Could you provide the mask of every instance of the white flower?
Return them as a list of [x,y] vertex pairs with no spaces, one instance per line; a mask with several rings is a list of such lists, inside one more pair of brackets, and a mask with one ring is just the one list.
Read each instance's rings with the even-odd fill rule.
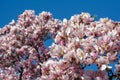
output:
[[81,49],[77,49],[76,51],[77,55],[78,56],[81,61],[85,55],[85,54]]
[[79,41],[81,40],[77,37],[75,38],[78,43]]
[[85,12],[81,13],[82,18],[85,19],[90,18],[92,16],[88,13],[83,13]]
[[10,25],[15,24],[15,20],[13,20],[8,24],[12,24]]
[[69,36],[69,35],[71,31],[71,29],[69,28],[67,28],[66,31],[67,36]]
[[90,31],[93,32],[94,31],[94,27],[86,28]]
[[102,71],[106,69],[106,68],[111,69],[113,67],[109,66],[106,66],[108,65],[103,64],[100,69]]
[[16,29],[20,29],[15,26],[11,26],[13,27],[10,29],[10,32],[15,31]]
[[97,80],[104,80],[102,78],[97,76],[96,79]]
[[48,60],[45,64],[45,66],[51,65],[56,63],[56,61],[50,60]]
[[38,64],[36,68],[39,69],[40,69],[40,66]]
[[102,69],[102,71],[106,69],[108,67],[106,65],[102,65],[100,69],[101,71]]
[[107,18],[100,18],[100,22],[103,23],[108,22],[110,20]]
[[9,80],[13,79],[13,75],[9,75],[8,78]]
[[63,33],[62,32],[58,32],[59,37],[60,36],[63,36]]
[[63,20],[63,24],[66,25],[67,23],[67,19],[65,17]]
[[107,68],[111,69],[113,67],[111,66],[107,66]]
[[108,36],[114,37],[117,33],[117,30],[113,30],[108,32]]
[[75,17],[73,16],[71,16],[71,21],[74,21],[75,19]]
[[94,48],[97,50],[95,51],[99,51],[99,47],[96,45],[94,45]]

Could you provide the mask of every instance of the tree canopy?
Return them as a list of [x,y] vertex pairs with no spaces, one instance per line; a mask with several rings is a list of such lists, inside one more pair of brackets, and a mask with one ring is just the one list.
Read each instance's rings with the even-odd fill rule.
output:
[[[26,10],[23,14],[19,15],[19,16],[17,21],[12,20],[9,24],[0,29],[0,79],[5,80],[95,80],[105,80],[120,79],[120,22],[117,22],[107,18],[102,18],[98,21],[95,21],[93,16],[92,16],[88,13],[82,13],[77,15],[71,16],[70,20],[64,19],[62,21],[58,19],[53,18],[51,13],[43,11],[39,15],[35,15],[34,11],[32,10]],[[52,38],[55,41],[49,47],[45,46],[44,41],[45,41]],[[92,65],[93,63],[98,68],[95,71],[90,69],[88,70],[84,69],[88,66]],[[114,63],[114,67],[109,65]]]

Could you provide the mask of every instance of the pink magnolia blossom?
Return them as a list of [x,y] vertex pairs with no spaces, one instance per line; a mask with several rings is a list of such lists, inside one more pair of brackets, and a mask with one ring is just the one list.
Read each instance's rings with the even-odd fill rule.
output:
[[[43,12],[38,15],[35,15],[35,12],[31,10],[26,10],[23,14],[19,15],[19,17],[17,21],[12,20],[9,24],[0,29],[0,79],[3,80],[95,80],[111,80],[114,78],[119,79],[120,71],[119,63],[120,45],[120,23],[118,22],[113,21],[107,18],[102,18],[98,21],[94,21],[94,18],[88,13],[82,13],[71,17],[70,20],[65,19],[62,21],[53,18],[51,13],[43,11]],[[55,40],[54,41],[49,47],[45,46],[44,40],[45,41],[51,38]],[[93,64],[95,64],[98,69],[99,70],[93,71],[95,70],[86,70],[85,68],[92,65]],[[119,64],[116,64],[116,69],[114,69],[115,73],[112,72],[112,66],[107,66],[110,64],[114,62],[115,61]],[[109,75],[110,72],[113,75]]]

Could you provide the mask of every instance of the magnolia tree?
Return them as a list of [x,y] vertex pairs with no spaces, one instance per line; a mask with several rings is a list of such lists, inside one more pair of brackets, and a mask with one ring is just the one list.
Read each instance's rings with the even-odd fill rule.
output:
[[[30,10],[26,10],[23,14],[19,15],[19,17],[17,21],[12,20],[9,24],[0,29],[0,80],[113,80],[111,79],[119,80],[120,78],[120,27],[120,23],[118,22],[113,21],[107,18],[102,18],[98,21],[94,21],[94,17],[93,17],[88,13],[80,13],[82,14],[72,16],[70,20],[65,19],[62,21],[53,18],[51,14],[48,12],[43,12],[38,15],[34,15],[34,11]],[[44,42],[49,39],[54,39],[54,40],[53,44],[49,46],[50,47],[45,46]],[[92,67],[97,69],[98,70],[88,69],[85,68],[94,64],[96,66]],[[113,66],[109,65],[113,63]]]

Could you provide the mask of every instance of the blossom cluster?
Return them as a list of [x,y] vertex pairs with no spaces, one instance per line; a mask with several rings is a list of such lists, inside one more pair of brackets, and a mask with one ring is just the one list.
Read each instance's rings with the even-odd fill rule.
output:
[[[51,62],[50,65],[46,66],[47,62],[44,67],[48,67],[49,75],[50,76],[49,79],[52,78],[51,80],[53,80],[54,77],[59,78],[63,80],[70,80],[68,79],[74,80],[78,79],[89,80],[93,79],[100,80],[107,80],[109,79],[107,73],[103,75],[104,74],[99,72],[100,71],[106,71],[112,68],[112,66],[108,66],[108,64],[110,64],[116,61],[119,62],[119,60],[118,56],[120,53],[120,23],[116,22],[113,21],[107,18],[101,18],[100,21],[94,21],[94,18],[88,13],[81,13],[80,15],[76,15],[72,16],[70,20],[64,19],[63,22],[63,27],[58,31],[56,36],[54,40],[55,40],[55,44],[54,42],[50,47],[50,51],[49,52],[52,58],[58,60],[57,63]],[[82,70],[84,70],[82,65],[88,66],[92,64],[96,64],[98,69],[98,72],[95,72],[89,74],[88,76],[85,71],[84,73]],[[119,65],[116,65],[116,71],[119,72],[120,70],[120,69]],[[51,71],[51,67],[55,69]],[[93,74],[94,74],[95,73],[96,75],[90,75]],[[48,75],[45,76],[48,76],[44,78],[46,78],[49,76]],[[55,64],[58,64],[56,67]],[[100,74],[102,75],[98,75],[96,74]],[[58,73],[59,77],[57,75]],[[120,77],[120,74],[118,74],[119,75]],[[55,75],[56,73],[56,77]]]
[[[120,52],[120,23],[118,22],[113,21],[107,18],[102,18],[98,21],[95,21],[93,17],[88,13],[82,13],[71,17],[70,20],[64,19],[62,21],[53,18],[51,13],[47,12],[44,12],[44,11],[37,16],[32,10],[27,10],[22,14],[20,15],[16,23],[14,20],[4,27],[0,29],[0,79],[5,80],[95,80],[103,80],[120,79],[120,56],[119,58]],[[46,45],[45,47],[44,41],[51,38],[55,39],[54,40],[54,42],[48,49]],[[92,63],[96,65],[98,69],[97,71],[89,70],[84,69],[88,66],[92,65]],[[109,66],[109,64],[114,64],[112,63],[116,62],[115,66],[116,68],[114,69],[115,73],[112,72],[113,68],[113,66]]]
[[[34,79],[32,78],[40,77],[41,75],[41,64],[49,58],[51,56],[48,54],[48,50],[47,48],[44,44],[44,41],[50,38],[55,36],[57,31],[61,26],[61,22],[57,19],[52,18],[52,15],[48,12],[44,12],[44,11],[37,16],[38,15],[35,15],[34,11],[30,10],[26,10],[23,14],[20,15],[16,23],[14,20],[4,27],[0,29],[0,70],[5,70],[3,71],[5,72],[0,74],[0,78],[2,78],[2,80],[18,80],[18,79],[25,80]],[[11,78],[7,77],[7,74],[9,76],[8,70],[11,70],[8,68],[13,68],[15,72],[12,75],[11,73]],[[16,74],[16,77],[19,76],[19,78],[14,78],[15,75],[13,75]],[[5,75],[6,75],[6,77],[4,77]]]

